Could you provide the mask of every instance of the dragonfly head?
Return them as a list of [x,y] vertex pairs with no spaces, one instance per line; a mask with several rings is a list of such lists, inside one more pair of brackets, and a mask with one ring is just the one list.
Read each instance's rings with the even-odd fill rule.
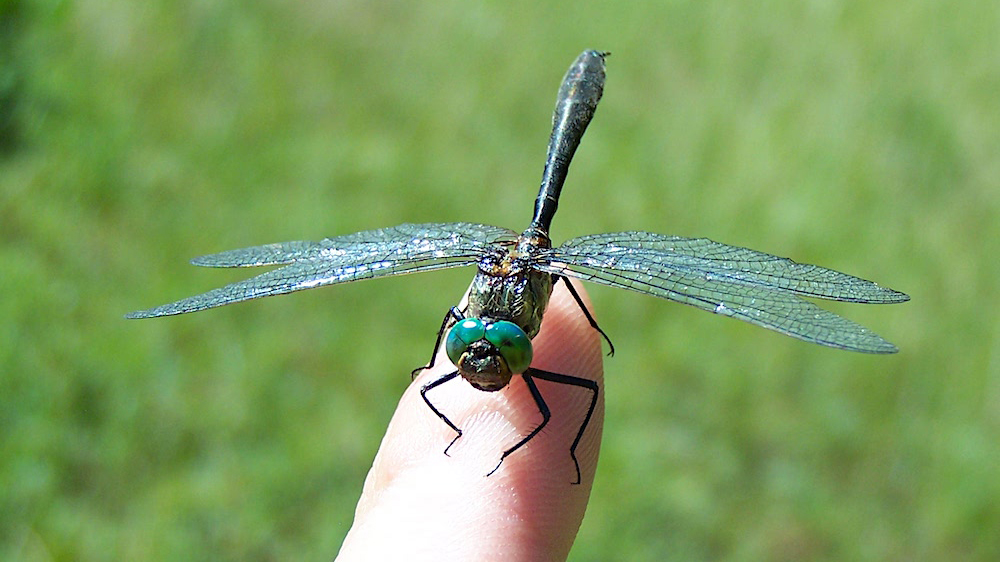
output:
[[531,340],[520,327],[509,321],[486,322],[478,318],[466,318],[455,324],[450,330],[445,343],[446,351],[450,360],[454,363],[463,377],[477,389],[490,392],[502,389],[508,384],[513,374],[523,373],[530,364],[532,356]]

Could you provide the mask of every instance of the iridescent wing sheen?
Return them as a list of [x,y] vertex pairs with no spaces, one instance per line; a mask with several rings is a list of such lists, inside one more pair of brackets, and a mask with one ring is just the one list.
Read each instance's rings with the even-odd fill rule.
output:
[[622,232],[579,237],[542,253],[536,267],[545,271],[661,297],[741,320],[807,341],[836,348],[871,353],[895,353],[897,348],[870,330],[806,301],[802,296],[858,303],[898,303],[910,299],[907,295],[847,274],[744,248],[726,245],[706,239],[694,239],[640,232]]
[[405,224],[395,227],[361,232],[314,242],[296,241],[244,248],[195,258],[192,264],[213,267],[243,267],[280,265],[284,267],[198,295],[146,310],[129,313],[126,318],[144,318],[187,313],[252,299],[353,281],[474,264],[488,248],[496,244],[510,243],[517,237],[515,232],[500,227],[468,223],[426,223],[422,224]]

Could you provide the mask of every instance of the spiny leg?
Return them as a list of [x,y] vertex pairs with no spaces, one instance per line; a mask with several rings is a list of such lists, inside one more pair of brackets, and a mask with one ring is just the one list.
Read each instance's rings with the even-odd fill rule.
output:
[[584,378],[554,373],[538,369],[529,368],[522,376],[543,418],[541,423],[532,431],[512,447],[504,451],[498,464],[487,476],[492,475],[500,466],[506,457],[524,445],[537,435],[550,420],[551,413],[533,379],[536,378],[556,383],[577,386],[592,391],[592,398],[585,417],[569,450],[577,475],[577,480],[572,484],[577,485],[581,483],[581,472],[575,452],[590,421],[597,404],[599,389],[597,382]]
[[497,471],[507,457],[516,450],[523,446],[542,430],[542,429],[549,421],[551,416],[551,412],[531,377],[526,372],[522,376],[542,416],[542,421],[526,436],[514,445],[503,452],[498,463],[486,476],[490,476]]
[[586,414],[569,449],[571,457],[574,462],[577,474],[577,480],[572,484],[580,484],[581,480],[580,468],[576,454],[576,449],[579,444],[596,408],[599,391],[599,386],[597,382],[589,379],[555,373],[538,369],[529,369],[525,376],[529,375],[535,378],[561,384],[565,384],[579,387],[592,391],[592,397]]
[[613,356],[615,352],[614,346],[607,334],[602,330],[585,305],[577,291],[567,277],[560,275],[554,275],[555,281],[563,281],[567,287],[590,324],[604,339],[609,344],[610,350],[608,356]]
[[432,368],[434,366],[438,349],[445,333],[450,326],[464,318],[463,311],[456,306],[452,306],[445,315],[437,335],[435,343],[432,349],[432,355],[429,362],[425,366],[419,367],[411,371],[411,380],[415,378],[423,370]]
[[419,393],[427,405],[435,414],[457,433],[455,437],[444,450],[446,457],[450,448],[463,434],[462,430],[457,427],[452,421],[433,405],[427,396],[427,392],[457,377],[459,373],[456,371],[441,376],[422,386]]

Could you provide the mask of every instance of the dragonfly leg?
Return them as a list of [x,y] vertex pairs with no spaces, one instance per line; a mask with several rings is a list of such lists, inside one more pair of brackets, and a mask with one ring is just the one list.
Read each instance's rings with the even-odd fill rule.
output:
[[464,318],[464,312],[456,306],[450,309],[445,315],[436,337],[435,343],[432,349],[432,354],[429,362],[425,366],[419,367],[411,371],[411,380],[415,378],[423,370],[432,368],[434,365],[438,348],[444,335],[451,326],[456,322]]
[[584,419],[569,450],[574,464],[577,476],[576,480],[573,484],[581,484],[581,473],[576,453],[576,449],[590,421],[597,404],[599,389],[597,382],[588,379],[554,373],[537,369],[531,368],[522,375],[543,418],[541,423],[515,445],[503,452],[499,463],[487,476],[492,475],[500,466],[505,458],[528,442],[538,434],[550,420],[551,412],[543,398],[534,381],[535,378],[552,382],[577,386],[592,391],[591,401]]
[[610,350],[608,356],[613,356],[615,352],[613,343],[604,331],[600,327],[583,302],[581,297],[567,277],[560,275],[554,275],[555,281],[563,281],[569,290],[590,324],[604,339],[609,344]]
[[549,372],[537,369],[529,369],[530,376],[552,382],[577,386],[591,391],[592,395],[590,403],[586,414],[579,428],[576,436],[569,450],[575,466],[577,474],[577,480],[573,484],[580,484],[581,478],[579,464],[576,455],[576,449],[579,444],[596,408],[599,391],[599,386],[597,382],[589,379]]
[[[498,463],[486,476],[490,476],[497,471],[507,457],[512,453],[529,442],[532,438],[540,432],[549,421],[551,416],[551,412],[531,376],[526,371],[522,376],[542,416],[542,421],[530,433],[508,449],[503,452]],[[579,480],[579,469],[577,464],[578,482]]]
[[429,408],[443,421],[458,434],[455,437],[444,450],[444,454],[448,456],[448,451],[453,444],[462,436],[463,431],[456,426],[450,419],[434,406],[427,396],[427,392],[457,377],[458,370],[442,376],[422,386],[420,392],[421,396]]

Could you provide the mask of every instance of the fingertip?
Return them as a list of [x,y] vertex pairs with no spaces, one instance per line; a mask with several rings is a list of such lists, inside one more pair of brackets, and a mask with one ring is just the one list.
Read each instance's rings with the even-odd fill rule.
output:
[[[525,553],[550,553],[554,559],[567,555],[583,517],[595,471],[603,422],[603,392],[535,377],[538,392],[552,416],[541,432],[501,461],[500,467],[488,477],[503,453],[542,423],[541,408],[522,377],[515,375],[510,385],[497,392],[478,391],[458,376],[426,393],[429,401],[464,432],[445,456],[444,451],[457,434],[429,408],[420,391],[430,382],[455,370],[443,353],[438,354],[434,369],[422,372],[403,395],[368,477],[352,528],[343,550],[361,552],[368,547],[390,549],[392,544],[370,544],[386,529],[407,533],[412,548],[451,545],[457,535],[488,557],[503,553],[505,558],[517,559]],[[538,336],[531,340],[535,350],[531,367],[570,377],[603,382],[601,339],[573,296],[561,282],[556,284]],[[577,475],[571,449],[586,422],[576,450],[582,484],[574,485]],[[576,287],[585,305],[589,305],[585,291]],[[410,521],[403,532],[395,522]]]

